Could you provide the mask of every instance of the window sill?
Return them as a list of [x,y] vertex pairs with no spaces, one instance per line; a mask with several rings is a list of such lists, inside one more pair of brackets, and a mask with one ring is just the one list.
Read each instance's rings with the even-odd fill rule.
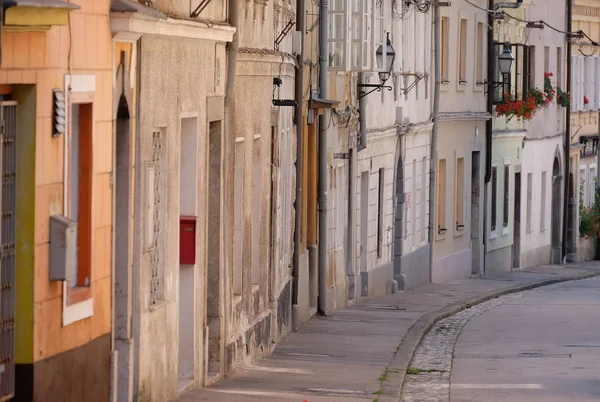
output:
[[150,312],[154,312],[160,310],[168,304],[168,301],[166,300],[160,300],[155,304],[150,306],[149,310]]
[[438,229],[437,232],[436,237],[436,241],[438,241],[445,240],[446,236],[447,230],[446,228],[441,228],[443,229]]
[[490,240],[493,240],[497,238],[497,233],[495,230],[491,232],[490,235]]
[[454,237],[458,237],[463,236],[465,228],[464,225],[457,225],[456,224],[455,229]]
[[510,231],[509,232],[509,227],[503,227],[502,230],[502,236],[506,236],[508,235]]
[[92,297],[91,288],[76,288],[72,291],[68,286],[66,280],[63,283],[63,299],[62,322],[63,327],[67,326],[75,322],[93,316],[93,299]]

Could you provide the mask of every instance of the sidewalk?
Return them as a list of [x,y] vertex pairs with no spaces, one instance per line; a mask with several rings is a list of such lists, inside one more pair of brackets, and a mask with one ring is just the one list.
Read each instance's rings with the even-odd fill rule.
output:
[[425,284],[401,293],[368,300],[325,317],[314,318],[292,334],[276,348],[273,354],[232,378],[223,380],[210,388],[191,390],[176,400],[177,402],[192,401],[233,401],[331,402],[335,401],[362,402],[367,400],[398,401],[404,376],[414,351],[429,328],[438,320],[472,305],[500,295],[569,279],[579,279],[600,274],[600,262],[592,261],[564,266],[545,266],[479,279],[458,280],[448,284]]

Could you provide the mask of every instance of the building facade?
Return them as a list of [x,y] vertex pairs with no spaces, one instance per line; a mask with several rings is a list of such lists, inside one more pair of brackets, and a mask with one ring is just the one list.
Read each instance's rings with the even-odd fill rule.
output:
[[105,401],[109,399],[111,339],[111,273],[110,264],[112,228],[111,214],[112,136],[112,79],[110,50],[109,1],[84,0],[79,2],[6,2],[2,31],[1,100],[3,177],[2,196],[3,231],[2,244],[2,282],[11,284],[3,290],[2,315],[15,325],[2,334],[4,369],[0,386],[0,399],[12,398],[17,401],[43,401],[47,399]]
[[486,13],[480,9],[488,7],[485,2],[479,1],[476,8],[465,2],[458,2],[441,9],[441,93],[437,152],[435,229],[433,249],[432,282],[444,282],[459,278],[467,278],[473,274],[479,275],[483,268],[483,251],[484,185],[486,154],[486,121],[491,117],[486,108],[486,61],[488,26]]
[[224,178],[226,44],[232,41],[235,30],[228,23],[228,4],[224,1],[213,1],[203,7],[194,2],[113,0],[111,7],[115,135],[115,231],[116,235],[114,264],[115,292],[113,327],[113,398],[120,400],[164,401],[172,398],[190,386],[201,386],[224,374],[225,332],[225,241],[222,223],[226,214],[224,207]]
[[[560,178],[564,169],[565,108],[556,102],[556,93],[566,90],[566,53],[564,35],[551,29],[525,29],[523,33],[530,60],[526,70],[530,88],[553,91],[551,95],[554,99],[547,106],[536,112],[532,119],[525,123],[526,136],[522,145],[522,155],[521,172],[515,172],[514,179],[516,185],[520,184],[521,188],[516,188],[515,199],[513,253],[512,269],[523,268],[560,262],[562,230],[563,192],[564,183]],[[526,10],[526,20],[542,20],[561,31],[566,31],[566,22],[564,15],[550,11],[565,7],[564,1],[556,1],[551,5],[528,4]]]

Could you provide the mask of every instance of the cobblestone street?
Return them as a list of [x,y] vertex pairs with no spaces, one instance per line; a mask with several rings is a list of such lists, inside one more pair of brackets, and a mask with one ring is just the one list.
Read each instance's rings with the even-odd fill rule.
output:
[[[402,394],[402,401],[406,402],[521,401],[551,401],[547,390],[552,388],[554,370],[547,368],[552,358],[565,357],[571,359],[570,365],[579,358],[585,359],[586,350],[597,352],[600,347],[596,337],[588,335],[600,333],[598,300],[590,300],[590,293],[600,290],[600,280],[596,277],[579,281],[572,281],[549,285],[536,289],[499,297],[474,306],[438,322],[425,337],[416,352],[407,373]],[[578,390],[579,396],[570,400],[585,401],[600,397],[600,388],[597,379],[595,385],[589,383],[587,389]],[[572,378],[565,388],[576,387],[585,375],[583,371],[577,371],[578,375],[564,367],[564,375]],[[546,311],[542,319],[530,316],[517,306],[529,306],[533,305]],[[593,320],[587,320],[571,311],[578,301],[589,308],[582,310]],[[535,366],[540,372],[535,383],[525,383],[522,373],[533,373]],[[570,345],[563,345],[572,332],[582,338]],[[546,351],[561,347],[569,349],[562,354],[551,354]],[[586,367],[589,372],[598,371],[597,363]],[[561,309],[554,304],[568,304],[570,309]],[[538,345],[535,339],[546,339],[545,345]],[[500,315],[512,316],[512,320],[498,319]],[[500,378],[512,378],[510,382],[500,382]],[[499,361],[512,363],[497,366]],[[583,370],[582,365],[572,369]],[[498,399],[498,394],[506,396]],[[508,343],[511,347],[502,347]]]

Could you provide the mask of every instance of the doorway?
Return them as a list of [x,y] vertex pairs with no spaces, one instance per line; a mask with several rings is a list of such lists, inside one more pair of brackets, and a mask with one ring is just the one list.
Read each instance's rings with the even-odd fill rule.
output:
[[[131,257],[132,231],[131,196],[130,192],[132,179],[131,174],[131,125],[129,108],[126,96],[122,92],[118,104],[116,124],[115,155],[114,210],[113,220],[114,228],[114,314],[113,320],[114,348],[117,352],[118,359],[117,368],[117,401],[131,401],[130,388],[132,371],[130,367],[133,359],[131,323],[132,299],[132,261]],[[116,239],[127,239],[124,241],[116,241]]]
[[482,251],[480,227],[481,186],[480,175],[480,151],[473,151],[471,159],[471,227],[470,231],[471,235],[472,252],[471,275],[480,275]]
[[521,172],[515,172],[514,177],[515,187],[514,210],[513,243],[513,258],[512,267],[517,269],[520,268],[520,245],[521,229],[520,225],[521,219]]
[[[194,348],[195,328],[195,304],[196,264],[180,264],[179,275],[179,351],[178,368],[179,390],[183,389],[193,382],[195,370]],[[179,185],[180,215],[188,220],[195,219],[197,212],[197,152],[198,148],[197,117],[185,118],[181,119],[180,158],[180,181]],[[182,240],[180,236],[179,248],[182,248]]]
[[401,263],[403,252],[403,236],[404,214],[404,188],[403,165],[403,161],[401,156],[399,156],[396,171],[396,202],[394,226],[394,278],[398,283],[400,289],[404,289],[405,285],[403,275]]
[[[577,262],[577,255],[576,236],[578,228],[576,216],[576,208],[577,204],[575,196],[575,184],[573,172],[569,174],[569,179],[568,186],[569,190],[568,207],[568,216],[567,239],[566,257],[568,262]],[[572,172],[572,165],[570,171]]]
[[206,291],[207,297],[206,304],[207,314],[205,364],[205,386],[218,379],[221,373],[221,274],[221,239],[222,227],[221,223],[222,191],[221,187],[222,179],[222,144],[221,121],[209,123],[208,156],[209,160],[208,183],[208,230],[207,245],[208,259],[207,286]]
[[[557,156],[555,156],[552,174],[552,201],[551,224],[551,236],[552,258],[552,264],[559,264],[562,262],[561,225],[561,209],[562,177],[560,167],[560,162]],[[546,195],[542,194],[542,198]]]

